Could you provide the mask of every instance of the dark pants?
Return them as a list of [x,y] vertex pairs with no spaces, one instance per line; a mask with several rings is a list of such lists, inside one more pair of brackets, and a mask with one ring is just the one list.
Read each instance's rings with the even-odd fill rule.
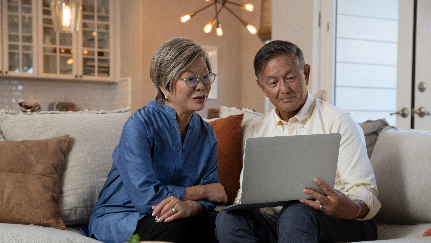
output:
[[141,241],[166,241],[178,243],[187,242],[187,243],[200,242],[218,242],[215,236],[215,220],[218,212],[214,211],[209,212],[205,212],[198,216],[182,219],[175,220],[167,223],[163,222],[157,223],[154,216],[147,216],[143,218],[138,222],[136,230],[134,234],[139,234]]
[[231,243],[239,242],[243,243],[250,242],[278,242],[282,243],[289,242],[303,243],[320,242],[349,242],[373,240],[377,240],[377,227],[373,220],[362,221],[341,219],[327,216],[312,208],[299,202],[295,202],[288,206],[284,207],[280,214],[276,215],[261,213],[255,210],[223,211],[218,214],[216,221],[216,232],[218,240],[222,243],[228,242]]

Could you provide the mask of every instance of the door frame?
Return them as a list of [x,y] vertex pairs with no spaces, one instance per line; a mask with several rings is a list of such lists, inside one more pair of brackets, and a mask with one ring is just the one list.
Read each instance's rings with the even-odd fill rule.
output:
[[[415,90],[415,78],[416,34],[417,10],[417,0],[411,1],[406,1],[400,0],[399,3],[398,49],[397,60],[397,111],[400,111],[404,107],[409,109],[409,115],[405,118],[397,114],[396,126],[400,129],[414,129],[414,118],[415,120],[414,110],[415,102],[414,104]],[[399,68],[404,67],[406,68]]]
[[[396,126],[400,129],[414,129],[414,121],[415,117],[414,113],[415,77],[416,32],[417,10],[417,0],[411,1],[399,0],[399,7],[398,48],[397,61],[397,109],[394,113],[405,107],[409,109],[409,116],[404,118],[397,114]],[[321,15],[320,13],[321,22],[319,59],[320,77],[320,88],[326,90],[327,94],[327,101],[334,104],[334,79],[336,68],[334,64],[336,53],[336,9],[336,0],[331,1],[322,1],[321,6]],[[399,67],[406,67],[402,69]]]

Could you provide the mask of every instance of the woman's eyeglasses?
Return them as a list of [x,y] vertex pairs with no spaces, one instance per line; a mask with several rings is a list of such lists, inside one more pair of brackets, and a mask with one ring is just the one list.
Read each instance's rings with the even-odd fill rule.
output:
[[199,81],[199,80],[205,85],[209,85],[213,83],[214,82],[217,75],[213,73],[208,73],[201,76],[191,76],[182,80],[186,81],[187,86],[191,88],[196,87]]

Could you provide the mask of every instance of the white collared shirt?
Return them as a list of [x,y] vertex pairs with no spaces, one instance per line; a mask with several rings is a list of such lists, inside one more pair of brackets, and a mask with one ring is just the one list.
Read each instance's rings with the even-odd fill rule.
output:
[[[314,98],[309,92],[306,102],[299,112],[287,122],[280,119],[275,109],[264,116],[258,121],[250,125],[246,130],[244,135],[246,140],[247,138],[260,137],[288,136],[297,135],[321,134],[340,133],[341,137],[340,147],[334,188],[339,190],[348,196],[351,200],[361,200],[368,206],[369,210],[368,214],[360,220],[372,219],[380,209],[381,205],[377,198],[377,187],[374,172],[368,157],[366,147],[365,140],[363,132],[358,123],[354,121],[349,113],[330,104],[321,100]],[[237,200],[241,199],[242,178],[243,176],[241,171],[240,181],[241,185],[237,195]],[[271,210],[278,213],[280,207]]]

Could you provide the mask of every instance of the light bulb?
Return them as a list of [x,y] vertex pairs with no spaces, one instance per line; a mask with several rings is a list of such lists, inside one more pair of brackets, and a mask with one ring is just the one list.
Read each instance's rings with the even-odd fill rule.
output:
[[215,18],[213,18],[207,23],[209,24],[205,25],[204,30],[205,33],[210,33],[212,29],[212,27],[216,21]]
[[185,15],[181,17],[181,22],[185,23],[186,22],[192,17],[188,14],[189,15]]
[[69,5],[65,5],[63,9],[62,24],[62,25],[64,28],[68,28],[70,27],[71,15],[71,11]]
[[257,32],[256,28],[252,25],[249,24],[246,26],[248,30],[251,34],[256,34]]
[[252,4],[248,3],[246,4],[241,4],[241,8],[246,10],[250,12],[252,12],[254,10],[254,6]]
[[217,26],[217,30],[216,31],[218,36],[222,36],[223,34],[222,27],[221,29],[221,25],[218,21]]

